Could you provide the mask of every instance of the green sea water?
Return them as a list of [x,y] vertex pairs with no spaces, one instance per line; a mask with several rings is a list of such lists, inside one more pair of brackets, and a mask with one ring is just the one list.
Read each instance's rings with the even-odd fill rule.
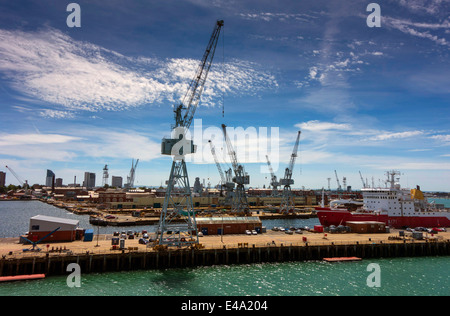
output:
[[[40,280],[6,283],[0,284],[0,296],[22,295],[71,296],[116,296],[120,295],[143,296],[299,296],[312,296],[399,296],[446,296],[450,295],[450,257],[421,257],[419,258],[405,258],[365,260],[359,262],[327,263],[320,261],[219,266],[179,269],[138,271],[96,274],[81,274],[81,287],[71,287],[66,284],[67,276],[55,276]],[[380,268],[380,287],[369,287],[366,282],[371,273],[367,269],[368,263],[377,263]]]

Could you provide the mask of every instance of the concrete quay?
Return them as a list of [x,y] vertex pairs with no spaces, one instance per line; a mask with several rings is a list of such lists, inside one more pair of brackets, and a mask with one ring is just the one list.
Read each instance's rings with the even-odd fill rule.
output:
[[435,236],[425,236],[425,240],[414,240],[410,238],[398,238],[398,231],[380,234],[329,234],[309,233],[288,235],[282,232],[269,232],[259,235],[241,235],[207,236],[199,238],[202,248],[198,249],[185,248],[181,249],[173,248],[157,251],[150,247],[139,244],[137,239],[126,239],[125,249],[111,250],[111,235],[95,236],[93,241],[89,242],[78,241],[66,243],[57,243],[38,245],[43,249],[39,252],[22,251],[32,246],[19,244],[17,238],[0,239],[0,276],[42,273],[49,275],[65,275],[67,264],[76,263],[80,265],[82,273],[86,273],[146,269],[161,269],[191,267],[214,265],[245,264],[274,262],[320,260],[331,257],[358,257],[364,259],[377,258],[421,256],[450,256],[450,232],[443,232]]

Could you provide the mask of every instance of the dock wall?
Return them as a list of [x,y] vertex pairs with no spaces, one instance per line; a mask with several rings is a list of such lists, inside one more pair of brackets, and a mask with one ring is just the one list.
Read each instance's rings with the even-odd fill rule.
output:
[[427,256],[450,256],[450,240],[435,242],[375,243],[371,244],[325,245],[299,245],[295,246],[285,245],[258,247],[252,245],[248,247],[211,249],[186,249],[159,251],[125,251],[108,254],[88,254],[70,255],[62,254],[57,256],[51,255],[41,257],[13,258],[6,258],[0,259],[0,276],[11,276],[15,275],[43,273],[47,275],[69,275],[66,269],[68,264],[75,263],[80,265],[81,273],[94,273],[151,269],[160,269],[220,265],[262,263],[296,261],[321,260],[328,257],[340,257],[353,256],[365,259],[376,258]]

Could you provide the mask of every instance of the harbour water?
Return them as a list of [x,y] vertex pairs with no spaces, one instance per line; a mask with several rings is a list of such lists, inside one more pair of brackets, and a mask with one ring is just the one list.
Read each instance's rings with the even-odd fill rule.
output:
[[[0,284],[0,296],[38,295],[58,296],[63,295],[97,295],[112,296],[116,295],[163,296],[169,295],[180,296],[239,296],[248,295],[273,296],[328,295],[332,296],[345,295],[381,296],[400,295],[450,295],[450,257],[419,257],[415,258],[397,258],[365,260],[358,262],[335,263],[331,264],[318,261],[199,267],[195,268],[141,271],[95,274],[84,274],[81,270],[81,287],[69,287],[66,282],[67,276],[56,276],[38,280]],[[30,217],[39,214],[80,220],[80,226],[84,228],[92,228],[86,216],[75,215],[64,210],[36,201],[28,202],[0,202],[0,237],[16,237],[27,230]],[[318,219],[288,221],[264,221],[269,230],[272,226],[313,226]],[[380,266],[380,287],[369,287],[366,282],[371,272],[366,269],[371,262]],[[117,227],[102,227],[100,233],[113,232]],[[142,227],[134,227],[137,231]]]
[[[0,295],[28,295],[33,292],[38,295],[57,296],[67,295],[76,296],[100,295],[105,296],[130,295],[143,296],[297,296],[307,295],[312,296],[326,295],[331,296],[450,296],[450,257],[421,257],[413,258],[380,259],[367,261],[339,263],[324,263],[319,261],[220,266],[179,269],[138,271],[81,275],[81,287],[69,287],[66,282],[67,277],[61,276],[31,281],[0,284]],[[377,263],[380,268],[380,287],[369,287],[366,282],[370,274],[367,270],[368,263]]]

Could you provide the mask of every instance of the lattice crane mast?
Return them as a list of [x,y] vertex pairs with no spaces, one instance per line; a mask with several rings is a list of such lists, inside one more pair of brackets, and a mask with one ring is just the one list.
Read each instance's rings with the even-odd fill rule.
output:
[[222,123],[222,128],[229,155],[231,160],[233,170],[235,175],[232,180],[236,184],[236,188],[233,197],[231,206],[231,210],[239,214],[243,213],[247,215],[249,212],[247,197],[245,191],[245,185],[249,183],[249,175],[245,171],[244,167],[238,162],[236,153],[227,134],[226,129],[226,125]]
[[294,180],[292,178],[293,170],[295,162],[297,155],[301,131],[298,131],[296,140],[293,151],[291,155],[290,161],[288,166],[285,170],[284,178],[280,179],[280,185],[284,186],[282,195],[282,199],[280,207],[280,211],[284,213],[289,212],[293,210],[295,205],[293,196],[291,188],[291,185],[294,184]]
[[[170,155],[174,156],[173,161],[158,228],[157,237],[157,242],[160,247],[171,246],[185,246],[198,244],[198,234],[189,182],[185,160],[185,155],[190,154],[195,152],[196,148],[191,140],[186,140],[186,134],[191,124],[203,90],[212,62],[219,37],[220,31],[224,24],[223,20],[217,20],[214,29],[200,63],[185,95],[182,101],[174,110],[175,116],[175,124],[172,128],[172,138],[168,139],[164,138],[161,145],[161,153],[164,155]],[[172,196],[172,192],[177,184],[180,188],[180,192],[176,197]]]

